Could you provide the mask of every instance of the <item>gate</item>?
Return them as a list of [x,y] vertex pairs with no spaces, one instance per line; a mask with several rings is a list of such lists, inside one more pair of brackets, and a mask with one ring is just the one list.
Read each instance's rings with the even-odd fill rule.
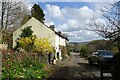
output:
[[[104,78],[108,78],[112,79],[113,77],[112,76],[113,67],[113,63],[112,59],[108,59],[110,60],[100,60],[100,70],[101,80],[104,80]],[[111,76],[104,76],[104,73],[106,73],[109,74],[107,73],[111,74]]]

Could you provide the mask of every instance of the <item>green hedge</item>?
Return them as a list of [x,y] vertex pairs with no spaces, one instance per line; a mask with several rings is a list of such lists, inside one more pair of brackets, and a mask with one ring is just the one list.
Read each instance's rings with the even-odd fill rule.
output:
[[87,58],[90,54],[92,51],[91,47],[89,47],[89,46],[85,44],[81,44],[80,49],[80,55]]

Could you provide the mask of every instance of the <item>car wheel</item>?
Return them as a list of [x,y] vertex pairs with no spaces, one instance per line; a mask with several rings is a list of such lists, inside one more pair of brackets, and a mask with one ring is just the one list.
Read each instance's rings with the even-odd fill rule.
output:
[[92,59],[88,59],[89,64],[92,65],[94,63],[90,60]]

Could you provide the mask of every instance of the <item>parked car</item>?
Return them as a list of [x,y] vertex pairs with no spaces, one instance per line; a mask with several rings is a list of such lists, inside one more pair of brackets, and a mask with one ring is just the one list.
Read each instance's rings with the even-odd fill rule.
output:
[[93,52],[88,58],[89,65],[90,64],[96,64],[96,62],[99,66],[101,60],[104,61],[110,60],[114,57],[113,56],[112,52],[105,50],[100,50]]

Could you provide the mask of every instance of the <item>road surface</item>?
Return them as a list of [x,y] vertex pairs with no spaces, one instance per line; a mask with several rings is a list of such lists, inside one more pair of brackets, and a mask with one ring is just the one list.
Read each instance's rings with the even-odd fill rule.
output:
[[[71,53],[70,59],[67,61],[62,63],[61,61],[60,65],[57,65],[53,67],[57,70],[53,73],[54,74],[47,79],[49,80],[100,80],[100,71],[97,65],[94,65],[92,66],[88,64],[88,61],[80,57],[79,53]],[[106,80],[108,80],[107,78]]]

